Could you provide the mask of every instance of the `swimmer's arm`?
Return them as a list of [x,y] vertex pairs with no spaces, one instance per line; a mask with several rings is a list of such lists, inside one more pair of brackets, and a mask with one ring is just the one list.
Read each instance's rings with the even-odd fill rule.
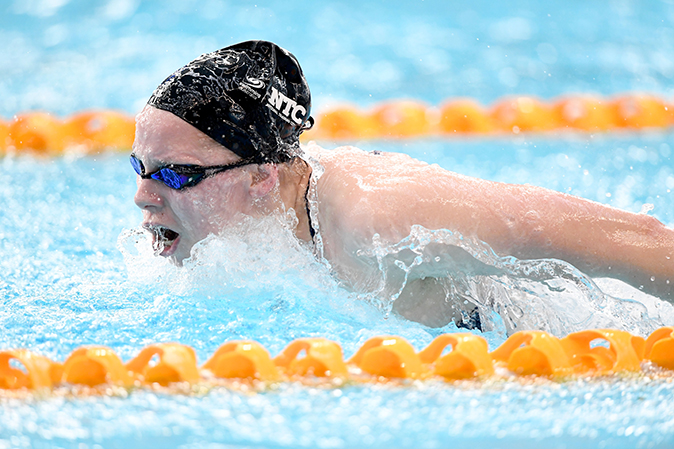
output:
[[465,235],[474,235],[491,246],[498,254],[514,256],[521,259],[555,258],[569,262],[587,274],[597,277],[605,276],[619,279],[656,296],[674,302],[674,231],[652,217],[628,212],[585,199],[533,186],[504,184],[457,176],[453,190],[431,219],[431,226],[442,227],[442,222]]
[[521,259],[544,258],[557,258],[567,261],[591,276],[604,276],[617,278],[645,291],[670,301],[674,301],[674,230],[668,228],[656,219],[644,214],[634,214],[584,199],[539,188],[524,186],[508,186],[504,194],[520,200],[515,223],[515,239],[511,242],[503,239],[504,234],[484,236],[495,240],[496,246]]
[[500,255],[511,255],[521,259],[555,258],[569,262],[588,275],[620,279],[644,291],[674,302],[674,231],[650,216],[628,212],[585,199],[534,186],[497,183],[452,174],[437,189],[428,184],[419,188],[397,189],[395,195],[398,199],[399,208],[386,218],[391,222],[377,227],[380,234],[391,233],[386,240],[395,242],[408,235],[412,224],[421,224],[430,229],[446,229],[455,230],[466,236],[475,236],[488,244]]
[[[607,276],[619,279],[643,290],[674,302],[674,231],[652,217],[624,211],[584,199],[538,187],[493,182],[460,175],[400,157],[387,166],[385,158],[374,160],[382,162],[382,168],[371,169],[372,160],[350,165],[336,163],[340,159],[336,157],[322,179],[331,199],[329,206],[325,208],[325,222],[330,224],[342,247],[353,244],[355,248],[345,248],[346,252],[356,255],[358,249],[371,245],[373,235],[378,234],[384,242],[397,243],[409,235],[412,225],[418,224],[430,229],[444,229],[455,230],[468,237],[474,236],[488,244],[501,256],[511,255],[521,259],[555,258],[567,261],[591,276]],[[395,177],[379,175],[396,170]]]

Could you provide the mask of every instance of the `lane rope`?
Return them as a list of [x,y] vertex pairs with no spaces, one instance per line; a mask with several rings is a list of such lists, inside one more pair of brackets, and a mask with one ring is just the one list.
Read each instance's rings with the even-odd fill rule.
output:
[[658,371],[665,376],[674,376],[674,327],[663,327],[653,332],[647,339],[616,329],[595,329],[572,333],[560,339],[544,331],[518,331],[490,353],[487,342],[482,336],[468,333],[443,334],[437,337],[425,348],[418,352],[404,338],[397,336],[380,336],[369,339],[346,361],[339,343],[323,338],[302,338],[293,341],[273,359],[263,346],[254,341],[231,341],[224,344],[199,368],[194,348],[178,343],[156,343],[143,348],[136,357],[125,363],[109,348],[101,346],[86,346],[77,348],[61,363],[24,349],[11,349],[0,351],[0,390],[48,390],[61,387],[84,387],[114,386],[125,388],[148,386],[168,386],[176,383],[216,387],[226,380],[255,381],[270,384],[289,381],[312,382],[323,380],[334,386],[356,383],[369,383],[405,379],[419,380],[442,379],[447,381],[473,379],[480,381],[495,377],[514,379],[529,376],[562,380],[579,376],[611,376]]
[[[581,95],[570,95],[545,102],[531,96],[517,96],[500,99],[487,108],[472,99],[450,99],[437,107],[413,100],[394,100],[381,103],[367,109],[352,105],[335,106],[316,114],[316,126],[302,135],[303,141],[324,139],[338,141],[361,139],[387,139],[481,135],[509,135],[523,133],[546,133],[554,135],[566,132],[592,133],[666,129],[674,125],[674,104],[650,94],[626,93],[609,98]],[[48,155],[59,155],[67,151],[94,153],[109,149],[128,151],[133,143],[135,124],[132,115],[112,110],[82,111],[64,119],[46,112],[27,112],[18,114],[10,120],[0,119],[0,154],[27,151]]]

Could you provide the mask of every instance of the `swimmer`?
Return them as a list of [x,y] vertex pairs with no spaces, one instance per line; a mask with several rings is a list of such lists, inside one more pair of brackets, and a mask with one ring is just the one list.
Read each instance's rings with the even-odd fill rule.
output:
[[[590,276],[615,278],[674,303],[674,231],[652,217],[624,211],[581,198],[533,186],[507,184],[466,177],[402,154],[365,152],[349,146],[326,151],[314,144],[301,148],[298,136],[312,125],[310,91],[295,56],[271,42],[249,40],[202,56],[172,74],[157,88],[137,118],[136,135],[130,162],[138,175],[135,202],[143,214],[142,226],[152,233],[155,252],[179,264],[190,255],[192,247],[210,234],[217,234],[243,216],[258,217],[294,211],[297,218],[295,237],[313,248],[346,287],[358,292],[372,292],[380,288],[381,272],[372,250],[377,245],[394,245],[409,236],[415,224],[430,230],[449,230],[488,244],[498,255],[527,259],[553,258],[566,261]],[[438,244],[426,246],[424,256],[432,262],[409,272],[407,280],[388,278],[390,285],[405,285],[394,303],[394,310],[404,317],[436,328],[453,321],[465,327],[479,327],[468,310],[450,303],[442,279],[457,268],[475,274],[488,274],[495,269],[480,263],[460,247]],[[409,254],[408,267],[416,254]]]

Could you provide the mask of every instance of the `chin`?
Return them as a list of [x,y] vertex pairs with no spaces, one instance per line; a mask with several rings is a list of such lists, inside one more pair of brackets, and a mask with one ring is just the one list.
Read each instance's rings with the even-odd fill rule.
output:
[[176,266],[181,267],[183,264],[183,258],[178,258],[175,256],[167,256],[168,261],[172,264]]
[[183,266],[183,261],[189,257],[181,253],[183,252],[176,251],[174,254],[167,256],[163,256],[166,257],[173,265],[180,266],[178,267]]
[[171,263],[177,266],[182,266],[184,261],[190,257],[191,253],[192,245],[189,246],[189,248],[185,248],[184,242],[180,242],[179,246],[175,248],[175,250],[171,252],[171,254],[166,256]]

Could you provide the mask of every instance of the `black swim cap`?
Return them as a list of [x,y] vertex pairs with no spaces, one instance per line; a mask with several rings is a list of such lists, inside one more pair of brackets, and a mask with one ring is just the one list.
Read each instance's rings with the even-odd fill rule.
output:
[[152,106],[170,112],[189,123],[241,157],[257,163],[282,162],[288,161],[299,152],[299,136],[302,131],[311,127],[313,120],[310,116],[311,100],[310,91],[298,62],[292,54],[273,43],[265,41],[246,41],[201,56],[172,74],[156,89],[147,103]]

